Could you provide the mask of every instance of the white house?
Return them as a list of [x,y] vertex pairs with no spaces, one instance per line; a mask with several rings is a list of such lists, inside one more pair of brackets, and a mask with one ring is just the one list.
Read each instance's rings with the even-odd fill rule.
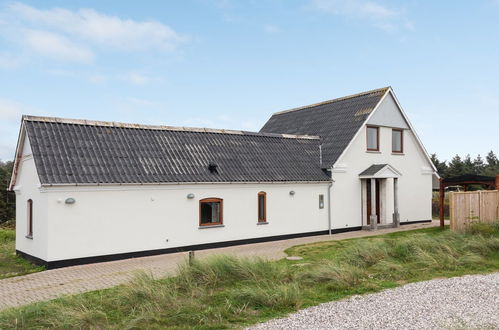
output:
[[431,200],[432,178],[436,171],[407,117],[401,108],[391,88],[383,88],[291,110],[275,113],[258,133],[239,131],[128,124],[43,117],[23,116],[10,188],[16,192],[16,252],[24,257],[49,268],[132,257],[347,231],[431,220]]

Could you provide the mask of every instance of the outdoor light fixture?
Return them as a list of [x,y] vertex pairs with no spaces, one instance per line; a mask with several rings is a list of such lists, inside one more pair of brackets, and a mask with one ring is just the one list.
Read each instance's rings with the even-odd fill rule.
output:
[[192,199],[196,196],[192,193],[189,193],[187,196],[188,199]]
[[288,193],[292,196],[295,195],[295,191],[293,190],[292,190]]
[[68,198],[65,200],[65,204],[73,204],[77,201],[73,198]]

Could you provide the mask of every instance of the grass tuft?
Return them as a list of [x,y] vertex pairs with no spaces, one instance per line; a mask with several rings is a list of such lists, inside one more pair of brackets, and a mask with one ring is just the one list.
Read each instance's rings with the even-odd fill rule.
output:
[[0,279],[27,274],[40,271],[44,269],[44,267],[33,265],[28,261],[20,257],[15,254],[15,229],[12,229],[4,223],[0,229]]

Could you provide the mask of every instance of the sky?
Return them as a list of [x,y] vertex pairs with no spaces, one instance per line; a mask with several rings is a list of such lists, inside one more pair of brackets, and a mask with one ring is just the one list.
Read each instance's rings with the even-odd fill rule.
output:
[[489,150],[499,153],[499,0],[454,1],[324,0],[245,0],[123,1],[29,1],[17,2],[0,0],[0,160],[13,160],[22,114],[161,125],[239,129],[257,132],[274,112],[386,86],[391,86],[429,153],[435,153],[443,160],[449,160],[456,154],[485,155]]

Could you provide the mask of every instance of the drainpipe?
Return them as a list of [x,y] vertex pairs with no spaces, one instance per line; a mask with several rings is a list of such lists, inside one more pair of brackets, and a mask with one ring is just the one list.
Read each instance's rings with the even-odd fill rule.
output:
[[331,207],[331,189],[333,184],[333,180],[331,177],[331,181],[328,187],[328,232],[330,236],[332,233],[332,226]]

